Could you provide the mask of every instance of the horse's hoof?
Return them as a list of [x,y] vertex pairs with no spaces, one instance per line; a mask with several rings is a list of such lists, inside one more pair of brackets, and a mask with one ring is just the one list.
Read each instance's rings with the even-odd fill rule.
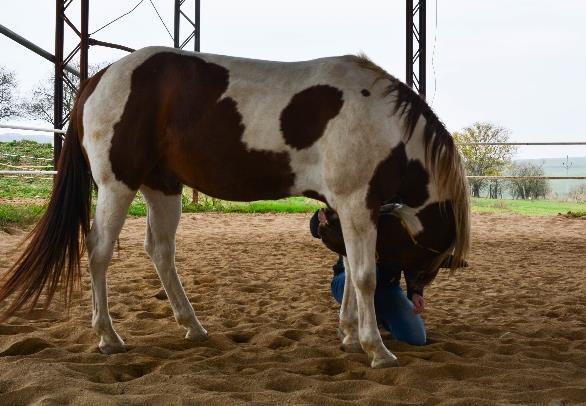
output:
[[383,357],[377,359],[373,359],[371,363],[371,368],[381,368],[396,367],[400,366],[397,358],[393,355],[389,356]]
[[195,342],[199,342],[207,340],[209,337],[209,335],[206,330],[201,331],[193,330],[189,329],[185,337],[187,339]]
[[360,353],[364,352],[359,342],[353,342],[349,343],[343,343],[341,344],[341,348],[344,352],[351,353]]
[[106,355],[110,355],[119,353],[123,353],[127,351],[126,346],[122,344],[123,345],[121,345],[100,344],[98,347],[101,353]]

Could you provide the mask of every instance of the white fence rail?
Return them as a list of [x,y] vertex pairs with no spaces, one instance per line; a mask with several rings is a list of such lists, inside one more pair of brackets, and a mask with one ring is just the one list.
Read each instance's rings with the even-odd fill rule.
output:
[[[582,145],[586,145],[586,142],[471,142],[469,143],[457,143],[457,145],[464,146],[479,146],[483,145],[490,146],[507,145],[530,146],[544,146],[559,145],[563,146]],[[473,179],[536,179],[550,179],[555,180],[578,179],[586,179],[586,176],[567,176],[563,177],[559,176],[481,176],[471,175],[466,178]],[[52,133],[66,134],[66,130],[9,124],[0,124],[0,128],[24,130]],[[55,175],[58,171],[24,170],[0,170],[0,175],[19,175],[48,176]],[[41,160],[51,160],[46,158],[26,157],[27,158],[33,158]],[[4,155],[17,156],[10,154],[1,154]],[[48,134],[46,136],[53,136]]]
[[23,130],[42,132],[57,133],[62,134],[66,134],[66,130],[58,129],[52,129],[39,127],[29,126],[25,126],[9,124],[4,124],[0,123],[0,128]]

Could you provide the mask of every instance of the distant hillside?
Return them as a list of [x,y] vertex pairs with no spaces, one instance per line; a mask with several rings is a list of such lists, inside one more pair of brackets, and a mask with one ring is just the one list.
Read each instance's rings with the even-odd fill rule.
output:
[[39,134],[23,134],[9,133],[0,134],[0,142],[4,142],[19,141],[25,140],[34,141],[39,143],[52,144],[53,140],[52,136],[43,135]]

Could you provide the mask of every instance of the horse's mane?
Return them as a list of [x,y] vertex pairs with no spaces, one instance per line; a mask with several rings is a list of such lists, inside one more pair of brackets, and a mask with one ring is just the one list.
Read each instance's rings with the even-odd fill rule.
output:
[[404,129],[404,141],[409,142],[421,117],[425,118],[425,124],[423,128],[423,135],[426,165],[435,183],[439,199],[453,201],[452,205],[456,229],[456,241],[453,248],[454,252],[454,264],[461,264],[461,259],[465,259],[469,248],[470,227],[469,222],[469,203],[468,186],[462,161],[451,135],[426,101],[405,84],[387,72],[363,54],[351,57],[359,67],[375,73],[375,83],[381,80],[389,82],[382,92],[382,98],[393,98],[392,115],[398,116],[402,121]]

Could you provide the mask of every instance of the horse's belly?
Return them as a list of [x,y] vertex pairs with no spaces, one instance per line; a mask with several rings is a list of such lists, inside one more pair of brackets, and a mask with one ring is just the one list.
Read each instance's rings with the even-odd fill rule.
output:
[[197,189],[210,196],[226,200],[241,201],[246,201],[266,199],[276,199],[289,196],[292,192],[295,180],[295,176],[289,164],[289,157],[287,153],[278,153],[267,151],[247,151],[240,142],[231,144],[229,138],[221,142],[216,142],[200,144],[189,140],[183,142],[169,153],[166,161],[169,168],[181,182]]

